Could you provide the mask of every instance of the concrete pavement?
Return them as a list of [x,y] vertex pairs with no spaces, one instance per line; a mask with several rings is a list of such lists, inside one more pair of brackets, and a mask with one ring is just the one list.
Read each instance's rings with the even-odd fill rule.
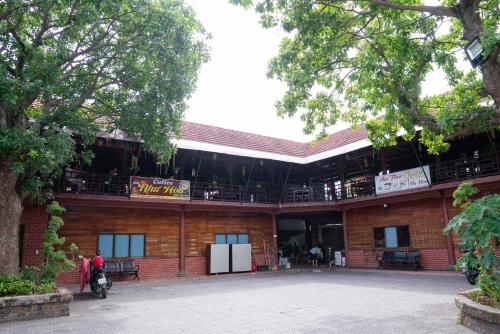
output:
[[429,275],[380,271],[361,271],[338,270],[331,272],[263,273],[233,276],[229,275],[203,279],[166,282],[116,283],[105,300],[88,296],[77,298],[71,303],[71,317],[46,319],[0,324],[0,333],[104,333],[108,334],[143,333],[471,333],[467,328],[456,324],[457,310],[452,299],[457,292],[470,287],[463,276],[433,274]]

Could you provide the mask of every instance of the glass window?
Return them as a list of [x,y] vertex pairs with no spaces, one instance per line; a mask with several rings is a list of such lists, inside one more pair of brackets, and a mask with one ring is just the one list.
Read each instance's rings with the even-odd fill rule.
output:
[[386,247],[389,248],[397,248],[398,246],[397,232],[396,227],[386,227],[385,230],[385,235]]
[[215,243],[218,244],[225,244],[226,242],[226,235],[224,234],[216,234],[215,237]]
[[128,257],[129,255],[129,235],[127,234],[117,234],[115,235],[114,246],[114,257]]
[[111,234],[99,234],[98,241],[98,250],[102,250],[103,254],[102,257],[105,258],[109,258],[113,256],[113,235]]
[[248,244],[249,242],[248,238],[248,234],[239,234],[238,237],[238,243],[241,244]]
[[236,234],[227,234],[227,243],[230,244],[237,244],[238,242],[238,235]]
[[399,247],[409,247],[410,245],[409,226],[399,226],[397,230],[398,238],[398,243]]
[[378,248],[382,248],[385,247],[385,235],[384,228],[374,228],[374,247]]
[[409,225],[405,225],[404,226],[388,227],[382,227],[374,228],[374,248],[386,248],[409,247],[410,245]]
[[132,234],[134,235],[130,235],[130,256],[133,257],[144,257],[144,235],[142,234]]

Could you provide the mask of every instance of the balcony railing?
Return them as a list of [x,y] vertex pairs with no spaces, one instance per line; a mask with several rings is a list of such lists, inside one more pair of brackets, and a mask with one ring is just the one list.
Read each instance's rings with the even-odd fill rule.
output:
[[191,198],[194,200],[212,200],[232,202],[253,203],[274,203],[278,202],[277,187],[267,187],[263,186],[251,187],[247,187],[239,185],[218,184],[198,182],[196,183],[192,183],[191,188]]
[[[321,183],[310,186],[290,185],[284,188],[273,186],[247,186],[198,182],[191,182],[191,200],[217,201],[247,203],[276,203],[280,202],[291,203],[322,202],[332,202],[375,195],[375,184],[373,176],[365,176],[343,182],[338,181],[333,184]],[[463,180],[485,176],[500,174],[500,166],[498,158],[493,152],[486,154],[440,162],[430,165],[430,176],[432,184],[436,184]],[[65,193],[99,194],[117,196],[126,196],[130,194],[129,176],[114,176],[76,171],[66,170],[65,174],[58,184],[57,191]]]
[[467,156],[454,160],[441,162],[431,165],[431,174],[433,178],[433,183],[436,184],[457,181],[492,175],[500,174],[500,168],[498,156],[500,153],[488,153],[474,156]]
[[375,192],[374,180],[372,176],[363,177],[341,183],[342,182],[337,182],[333,185],[326,183],[317,184],[312,186],[293,186],[288,188],[284,200],[289,203],[312,202],[320,202],[335,201],[373,195]]

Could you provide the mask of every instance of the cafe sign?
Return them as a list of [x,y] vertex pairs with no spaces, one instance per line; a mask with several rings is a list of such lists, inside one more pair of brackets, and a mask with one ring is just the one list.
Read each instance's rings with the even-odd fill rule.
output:
[[376,194],[380,194],[405,190],[423,187],[428,187],[431,183],[430,176],[429,166],[428,165],[421,167],[415,168],[389,174],[381,175],[375,177]]
[[152,198],[175,199],[181,199],[190,200],[190,182],[183,180],[166,179],[131,176],[130,179],[131,189],[130,196],[133,197]]

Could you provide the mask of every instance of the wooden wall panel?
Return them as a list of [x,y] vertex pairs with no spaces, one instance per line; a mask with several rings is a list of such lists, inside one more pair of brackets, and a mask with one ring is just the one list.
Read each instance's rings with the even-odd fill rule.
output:
[[440,200],[431,199],[429,200],[423,200],[392,204],[386,209],[381,205],[359,209],[355,209],[347,211],[347,218],[349,248],[353,250],[358,249],[369,249],[373,248],[373,227],[382,227],[404,225],[409,225],[411,247],[424,249],[435,248],[446,248],[446,239],[442,232],[444,225],[444,219]]
[[97,243],[98,233],[110,232],[111,233],[145,233],[145,251],[147,257],[169,257],[178,256],[179,213],[174,211],[154,210],[126,209],[76,208],[68,211],[64,216],[65,225],[60,229],[60,235],[66,237],[66,248],[72,241],[79,247],[80,253],[85,256],[90,256],[95,254]]
[[186,256],[205,256],[207,245],[215,242],[215,233],[249,233],[249,242],[253,244],[253,249],[256,254],[263,254],[263,240],[268,240],[272,245],[272,216],[268,214],[221,213],[207,212],[186,212],[185,216],[186,232]]

